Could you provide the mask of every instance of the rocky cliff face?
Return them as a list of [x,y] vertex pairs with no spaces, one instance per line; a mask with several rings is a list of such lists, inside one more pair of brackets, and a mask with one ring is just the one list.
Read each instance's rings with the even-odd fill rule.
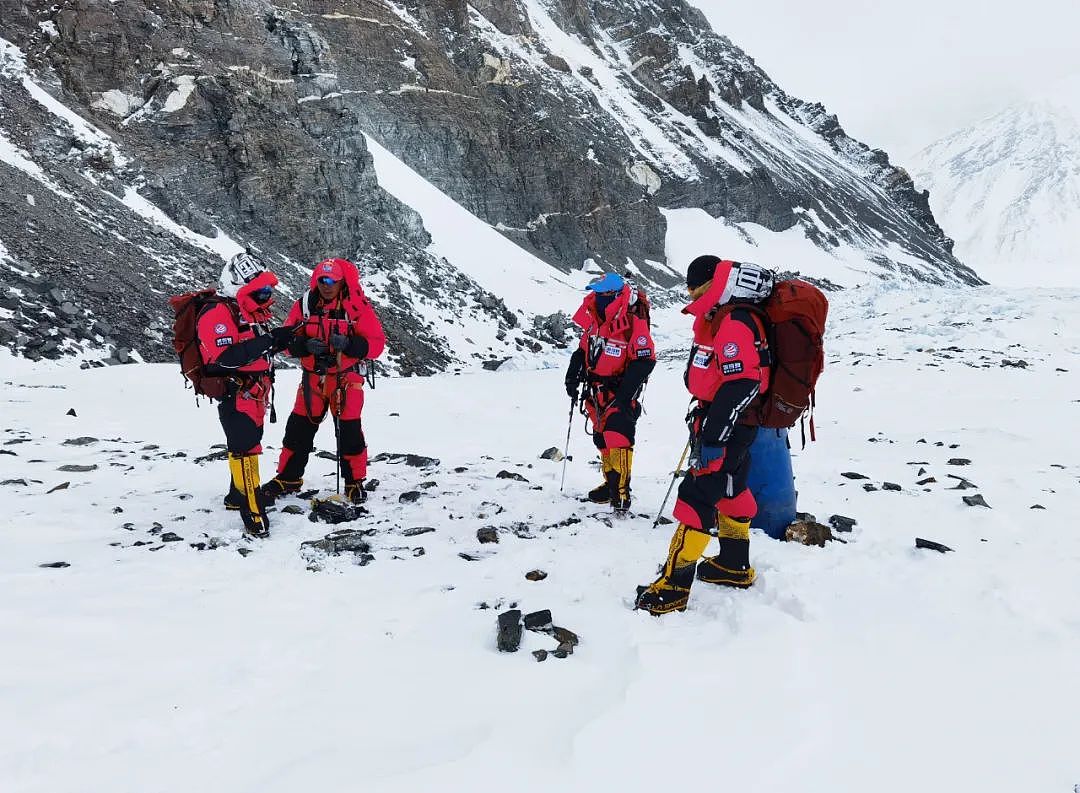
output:
[[[711,32],[700,13],[678,0],[479,0],[292,2],[287,8],[260,0],[175,0],[167,2],[88,0],[7,0],[0,34],[6,41],[0,73],[0,242],[7,293],[0,295],[0,341],[45,357],[104,343],[122,359],[124,347],[155,359],[169,356],[161,300],[167,293],[211,281],[236,241],[256,247],[280,270],[287,290],[297,295],[306,280],[304,268],[331,254],[360,260],[387,322],[398,370],[419,372],[561,342],[560,322],[536,321],[526,304],[512,310],[473,277],[468,262],[435,258],[419,215],[380,186],[365,137],[369,135],[473,214],[558,271],[572,274],[588,259],[665,287],[676,280],[665,264],[665,208],[700,207],[733,223],[753,222],[775,232],[799,226],[814,245],[864,247],[872,275],[945,283],[979,282],[951,253],[951,245],[905,172],[890,165],[885,154],[850,139],[824,109],[786,95],[739,48]],[[471,317],[487,335],[451,344],[439,323],[446,314]],[[798,262],[769,263],[797,271]]]

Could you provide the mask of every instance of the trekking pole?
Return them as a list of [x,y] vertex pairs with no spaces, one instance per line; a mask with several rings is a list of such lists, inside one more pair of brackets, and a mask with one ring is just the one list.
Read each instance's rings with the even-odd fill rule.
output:
[[566,470],[568,458],[569,444],[574,416],[574,412],[577,404],[577,394],[571,398],[571,402],[566,440],[564,450],[564,454],[560,487],[560,494],[564,490]]
[[676,481],[682,473],[682,467],[691,446],[691,440],[688,439],[675,470],[668,488],[655,520],[653,521],[652,528],[656,528],[659,524],[661,518]]

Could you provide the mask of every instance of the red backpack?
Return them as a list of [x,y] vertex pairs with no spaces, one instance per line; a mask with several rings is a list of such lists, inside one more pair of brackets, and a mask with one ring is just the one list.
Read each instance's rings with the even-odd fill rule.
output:
[[194,388],[195,394],[218,400],[225,398],[227,381],[225,377],[213,376],[206,376],[197,333],[198,318],[204,309],[220,303],[233,304],[231,299],[218,294],[211,288],[170,297],[169,302],[174,311],[173,336],[173,346],[179,358],[182,375]]
[[791,428],[809,409],[811,439],[816,440],[813,413],[816,383],[824,367],[823,337],[828,310],[828,300],[818,288],[803,280],[793,279],[776,283],[769,298],[757,306],[742,306],[751,309],[765,320],[771,358],[770,387],[751,409],[755,413],[753,423],[766,428]]

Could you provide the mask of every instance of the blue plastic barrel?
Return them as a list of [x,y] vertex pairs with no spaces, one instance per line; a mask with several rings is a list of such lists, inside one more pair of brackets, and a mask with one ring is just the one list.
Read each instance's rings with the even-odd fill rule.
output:
[[758,511],[751,523],[752,528],[760,528],[773,538],[783,539],[786,527],[795,520],[797,495],[793,475],[790,451],[787,441],[787,430],[761,428],[751,448],[751,464],[747,484],[757,501]]

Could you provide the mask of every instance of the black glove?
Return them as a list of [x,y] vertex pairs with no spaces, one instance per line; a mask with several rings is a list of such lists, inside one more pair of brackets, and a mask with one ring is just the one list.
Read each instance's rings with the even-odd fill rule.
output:
[[332,333],[329,338],[329,347],[336,351],[343,351],[347,345],[349,340],[346,335],[339,333]]
[[271,330],[269,334],[273,340],[272,351],[277,352],[288,348],[293,339],[297,326],[284,326]]
[[565,381],[566,392],[571,399],[576,400],[579,395],[579,380],[568,378]]
[[306,351],[310,354],[318,356],[327,354],[330,349],[326,343],[320,339],[315,338],[311,338],[306,341],[305,345]]

